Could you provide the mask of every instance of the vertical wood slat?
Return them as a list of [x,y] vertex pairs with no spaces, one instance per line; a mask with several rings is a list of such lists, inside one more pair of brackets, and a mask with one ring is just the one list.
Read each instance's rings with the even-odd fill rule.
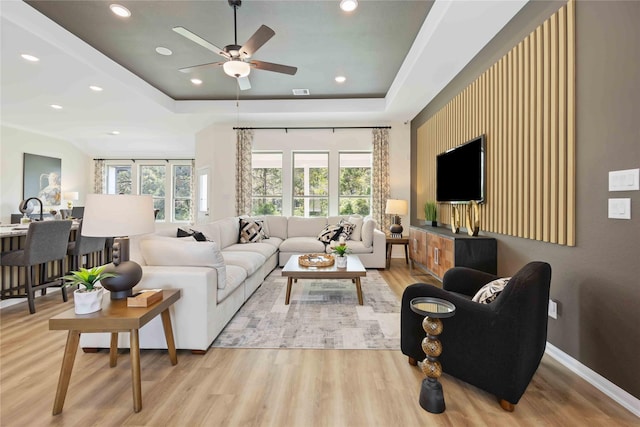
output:
[[[435,199],[435,155],[484,133],[487,139],[486,202],[480,207],[481,225],[484,230],[561,244],[575,245],[575,48],[574,31],[575,7],[574,0],[569,0],[568,4],[551,17],[455,97],[418,130],[418,172],[418,218],[422,218],[424,201]],[[449,204],[440,204],[439,222],[449,223],[451,209]]]

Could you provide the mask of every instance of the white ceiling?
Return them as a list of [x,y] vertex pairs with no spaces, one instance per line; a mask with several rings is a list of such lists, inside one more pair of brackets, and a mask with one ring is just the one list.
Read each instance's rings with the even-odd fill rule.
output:
[[[378,125],[411,120],[504,26],[526,4],[527,0],[501,0],[435,1],[399,70],[383,98],[243,100],[237,101],[218,100],[176,101],[99,52],[26,4],[17,0],[1,0],[0,4],[1,24],[1,118],[2,124],[70,141],[90,155],[97,157],[135,156],[142,157],[189,157],[194,155],[194,134],[212,124],[250,126],[306,126],[329,123],[333,126]],[[30,53],[40,58],[39,63],[28,63],[19,56],[23,53]],[[105,90],[96,94],[87,88],[94,83]],[[49,105],[55,103],[63,106],[63,110],[52,110]],[[386,58],[378,52],[370,52],[382,61]],[[114,130],[122,132],[117,136],[108,134]]]

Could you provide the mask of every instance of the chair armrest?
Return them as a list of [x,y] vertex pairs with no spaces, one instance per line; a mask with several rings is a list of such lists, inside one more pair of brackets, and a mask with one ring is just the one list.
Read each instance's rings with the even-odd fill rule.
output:
[[498,276],[477,270],[465,267],[455,267],[448,270],[443,277],[443,289],[448,291],[460,293],[465,295],[472,296],[484,285],[498,278]]

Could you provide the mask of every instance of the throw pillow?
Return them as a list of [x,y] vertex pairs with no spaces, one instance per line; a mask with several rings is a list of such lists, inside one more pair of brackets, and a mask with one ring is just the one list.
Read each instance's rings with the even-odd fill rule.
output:
[[356,226],[353,224],[343,219],[344,220],[341,220],[339,224],[342,228],[342,230],[339,237],[344,237],[345,241],[351,239],[351,237]]
[[185,237],[190,237],[193,235],[193,231],[191,230],[187,230],[180,228],[178,228],[176,237],[180,238]]
[[373,246],[374,230],[377,224],[375,220],[369,218],[364,221],[362,228],[361,237],[364,247],[369,248]]
[[343,229],[340,225],[328,225],[318,234],[318,239],[324,243],[329,243],[333,240],[337,240],[340,236]]
[[476,293],[472,299],[472,301],[477,302],[483,304],[488,304],[494,301],[499,295],[507,284],[511,278],[507,277],[508,278],[500,278],[490,282],[486,284]]
[[191,229],[186,230],[181,228],[178,228],[177,232],[177,236],[178,238],[187,237],[192,237],[196,240],[201,242],[208,241],[208,240],[205,235],[201,232]]
[[351,240],[360,241],[362,240],[361,234],[362,230],[363,220],[362,216],[359,215],[355,216],[356,215],[348,217],[348,222],[352,223],[355,226],[352,232],[351,236]]
[[263,238],[263,224],[262,220],[251,219],[247,218],[240,218],[239,243],[245,244],[246,243],[253,243],[260,242]]

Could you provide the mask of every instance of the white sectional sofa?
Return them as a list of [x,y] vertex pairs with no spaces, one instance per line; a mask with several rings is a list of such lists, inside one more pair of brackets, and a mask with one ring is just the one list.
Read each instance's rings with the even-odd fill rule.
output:
[[[176,227],[166,228],[153,234],[131,238],[131,258],[143,266],[143,278],[135,289],[163,289],[178,288],[182,289],[181,298],[170,308],[176,348],[196,351],[206,351],[214,340],[238,310],[277,265],[283,266],[292,254],[331,251],[330,247],[318,239],[318,234],[329,224],[338,224],[342,218],[358,224],[347,244],[354,254],[358,255],[366,268],[385,268],[386,243],[385,234],[376,229],[374,221],[355,217],[303,218],[297,217],[266,216],[261,218],[267,237],[256,242],[239,243],[240,217],[229,217],[205,224],[183,227],[201,232],[208,241],[197,241],[192,237],[176,238]],[[161,322],[158,317],[142,328],[139,336],[141,348],[167,348]],[[110,334],[96,333],[81,335],[81,347],[86,348],[109,348]],[[129,348],[129,333],[120,333],[118,347]]]

